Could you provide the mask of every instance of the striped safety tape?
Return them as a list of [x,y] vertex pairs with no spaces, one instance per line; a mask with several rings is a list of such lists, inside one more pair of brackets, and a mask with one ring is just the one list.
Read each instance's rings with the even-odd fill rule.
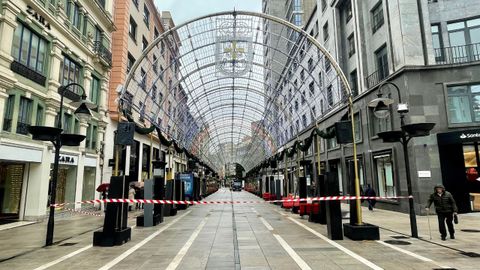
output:
[[392,200],[413,198],[413,196],[396,196],[392,197],[378,196],[329,196],[325,197],[299,198],[266,201],[260,200],[252,201],[188,201],[166,200],[140,199],[103,199],[89,200],[77,202],[70,203],[54,204],[51,206],[58,207],[62,207],[66,205],[73,204],[84,204],[107,203],[133,203],[156,204],[168,204],[191,205],[200,205],[223,204],[253,204],[268,203],[291,202],[301,202],[324,201],[344,201],[361,199],[364,200]]

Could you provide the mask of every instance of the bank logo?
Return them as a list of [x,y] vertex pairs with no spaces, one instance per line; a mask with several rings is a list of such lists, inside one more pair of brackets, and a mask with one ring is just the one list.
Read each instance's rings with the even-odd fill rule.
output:
[[480,133],[474,133],[468,134],[462,133],[464,134],[460,135],[460,139],[471,139],[480,138]]
[[467,135],[463,134],[459,137],[462,139],[466,139],[467,137]]

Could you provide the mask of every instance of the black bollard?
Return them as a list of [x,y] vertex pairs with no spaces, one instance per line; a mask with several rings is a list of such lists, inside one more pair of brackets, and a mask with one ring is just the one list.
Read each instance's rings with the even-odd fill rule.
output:
[[[343,240],[342,223],[342,216],[341,212],[340,201],[326,201],[326,214],[328,235],[330,239],[335,240]],[[326,175],[327,182],[326,180],[326,196],[339,196],[339,190],[338,181],[336,175],[332,173],[328,172]]]
[[[165,192],[164,177],[160,176],[154,176],[154,199],[159,200],[163,200],[165,196]],[[155,204],[154,207],[154,212],[153,221],[154,225],[158,225],[158,224],[163,222],[164,220],[164,205],[162,204]]]
[[[110,246],[121,245],[127,242],[131,239],[131,228],[127,227],[128,209],[128,203],[107,203],[106,206],[106,214],[105,214],[103,230],[94,232],[93,239],[93,246]],[[110,199],[128,198],[128,193],[129,187],[128,182],[125,178],[125,176],[112,176],[110,182],[108,197]]]

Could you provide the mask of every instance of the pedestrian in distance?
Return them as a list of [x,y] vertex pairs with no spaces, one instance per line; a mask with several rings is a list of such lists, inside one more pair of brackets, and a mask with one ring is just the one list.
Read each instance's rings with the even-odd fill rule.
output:
[[[368,184],[365,192],[365,196],[370,197],[376,197],[376,193],[374,189]],[[376,201],[375,199],[367,199],[368,205],[368,209],[371,211],[373,211],[374,207],[375,207]]]
[[[136,194],[135,190],[133,186],[130,186],[128,194],[128,199],[133,199],[131,200],[135,199],[135,194]],[[129,203],[129,211],[132,211],[132,209],[135,204],[133,203]]]
[[455,239],[455,232],[453,222],[454,218],[457,214],[458,209],[455,201],[451,193],[445,190],[444,186],[440,184],[435,186],[434,191],[431,195],[426,206],[426,210],[429,211],[429,208],[432,203],[434,204],[437,216],[438,217],[439,229],[441,235],[441,239],[445,242],[447,234],[445,224],[446,222],[451,239]]

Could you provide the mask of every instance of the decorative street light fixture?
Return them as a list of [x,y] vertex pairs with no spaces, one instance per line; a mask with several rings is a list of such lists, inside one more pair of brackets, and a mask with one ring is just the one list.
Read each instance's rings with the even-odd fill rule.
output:
[[369,102],[368,106],[373,108],[374,114],[377,118],[387,118],[390,114],[389,106],[395,102],[393,99],[382,97],[381,89],[386,85],[392,85],[397,91],[399,102],[397,106],[397,111],[400,115],[401,125],[401,130],[381,132],[377,134],[382,139],[384,143],[399,142],[402,144],[405,164],[407,185],[409,200],[409,208],[411,232],[412,237],[418,238],[418,234],[415,210],[414,207],[414,201],[412,195],[412,186],[408,150],[408,143],[412,138],[417,137],[428,136],[435,125],[435,123],[427,123],[405,124],[405,114],[409,112],[408,106],[406,103],[402,103],[400,91],[399,87],[395,84],[387,81],[380,85],[379,88],[378,98],[375,99]]
[[[92,116],[90,109],[96,108],[96,105],[90,102],[87,98],[84,88],[80,85],[76,83],[72,83],[58,88],[58,92],[61,97],[59,115],[56,127],[38,126],[30,126],[29,131],[32,135],[32,140],[47,141],[51,141],[55,148],[55,154],[52,178],[50,182],[49,193],[49,205],[50,209],[47,229],[46,242],[46,246],[50,246],[53,242],[54,224],[54,218],[57,182],[60,156],[60,150],[62,146],[79,146],[82,141],[87,137],[83,135],[69,134],[63,133],[62,125],[63,107],[64,96],[75,101],[70,104],[76,108],[75,113],[76,117],[81,121],[88,121]],[[82,96],[68,89],[73,86],[80,88],[83,92]]]

